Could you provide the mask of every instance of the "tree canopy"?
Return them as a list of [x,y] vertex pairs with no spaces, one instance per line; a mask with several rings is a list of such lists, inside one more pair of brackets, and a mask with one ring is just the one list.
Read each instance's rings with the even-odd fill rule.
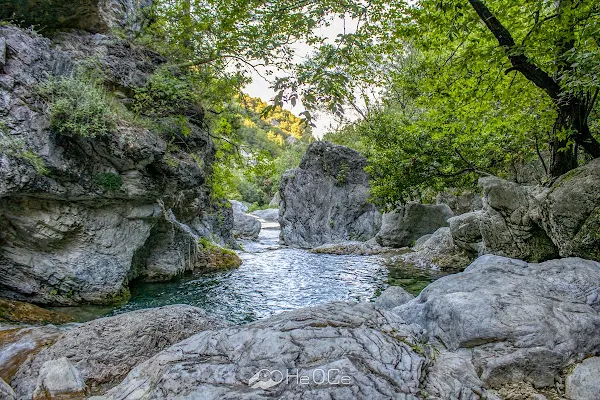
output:
[[[226,77],[231,84],[241,87],[247,82],[247,70],[259,66],[274,66],[275,105],[302,100],[307,109],[306,118],[314,111],[327,111],[344,120],[350,110],[361,118],[332,137],[354,136],[353,144],[369,155],[375,195],[389,202],[413,196],[427,185],[431,187],[472,185],[478,175],[490,173],[518,177],[517,165],[536,163],[550,179],[573,168],[587,157],[600,157],[597,98],[600,87],[600,4],[591,0],[526,1],[488,0],[353,1],[237,1],[159,0],[153,10],[154,19],[149,30],[182,61],[175,67],[189,72],[210,71],[211,76]],[[333,41],[319,35],[319,29],[336,19],[343,19],[345,29]],[[314,46],[315,52],[302,62],[295,63],[293,44],[299,40]]]

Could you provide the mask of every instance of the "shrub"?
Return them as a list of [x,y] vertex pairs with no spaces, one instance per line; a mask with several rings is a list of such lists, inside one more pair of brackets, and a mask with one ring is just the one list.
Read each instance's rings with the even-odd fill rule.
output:
[[40,86],[38,92],[47,103],[47,110],[50,116],[51,128],[57,133],[68,136],[93,137],[110,134],[116,127],[117,116],[112,107],[107,92],[94,81],[75,76],[49,80]]
[[122,177],[117,174],[109,172],[99,173],[96,177],[96,182],[101,186],[109,190],[114,190],[119,189],[122,185]]

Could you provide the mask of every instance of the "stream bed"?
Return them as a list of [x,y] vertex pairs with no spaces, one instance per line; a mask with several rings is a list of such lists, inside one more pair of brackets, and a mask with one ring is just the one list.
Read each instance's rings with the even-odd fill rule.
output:
[[104,315],[111,315],[134,310],[173,304],[188,304],[202,308],[211,316],[237,324],[249,322],[288,310],[342,300],[369,301],[391,284],[402,286],[415,295],[428,283],[437,277],[434,273],[405,265],[389,265],[384,256],[333,255],[317,254],[301,249],[280,246],[278,223],[264,223],[258,242],[244,241],[244,250],[238,254],[244,262],[239,268],[225,271],[219,271],[194,277],[183,278],[165,283],[138,283],[131,286],[132,297],[128,303],[116,308],[96,307],[62,307],[56,309],[71,314],[80,322]]

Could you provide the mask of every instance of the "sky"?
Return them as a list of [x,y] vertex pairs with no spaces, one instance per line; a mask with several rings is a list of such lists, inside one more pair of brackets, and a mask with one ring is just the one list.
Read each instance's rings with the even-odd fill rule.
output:
[[[258,97],[268,102],[274,97],[275,93],[270,87],[270,83],[260,76],[265,75],[266,69],[263,67],[257,67],[258,72],[252,70],[252,83],[248,85],[244,88],[244,92],[254,97]],[[345,31],[348,33],[352,31],[352,21],[340,19],[333,20],[330,26],[319,28],[319,34],[333,41],[337,35]],[[323,135],[338,126],[333,117],[325,114],[313,114],[313,123],[317,126],[313,128],[313,135],[318,138],[322,138]],[[308,45],[304,43],[300,43],[293,45],[296,52],[296,61],[298,62],[312,53],[313,49]],[[284,104],[284,108],[289,110],[297,115],[305,110],[301,102],[298,102],[294,108],[291,104]]]

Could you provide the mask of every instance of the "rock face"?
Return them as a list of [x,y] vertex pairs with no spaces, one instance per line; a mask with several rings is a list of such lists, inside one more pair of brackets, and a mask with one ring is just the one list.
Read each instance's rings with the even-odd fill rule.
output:
[[454,215],[451,210],[446,204],[430,205],[411,202],[403,206],[392,212],[384,214],[381,229],[377,234],[376,239],[380,245],[388,247],[400,247],[411,246],[418,239],[424,235],[432,233],[441,227],[448,226],[447,220]]
[[587,164],[571,171],[555,181],[549,189],[535,186],[523,186],[494,177],[483,177],[479,182],[484,194],[482,210],[464,214],[450,219],[450,229],[456,245],[475,254],[493,254],[517,258],[533,262],[537,262],[555,258],[559,256],[566,257],[576,256],[588,259],[600,260],[600,193],[600,160],[593,160]]
[[[418,333],[394,315],[384,310],[377,311],[368,304],[335,303],[314,308],[297,310],[243,326],[201,333],[175,345],[135,368],[119,386],[108,392],[106,398],[127,400],[140,399],[194,398],[213,399],[226,398],[247,399],[265,398],[292,399],[343,398],[382,399],[419,399],[419,383],[427,358],[414,349],[419,349]],[[280,371],[285,376],[282,382],[280,373],[268,371]]]
[[567,376],[566,383],[566,394],[570,400],[594,400],[600,398],[600,388],[599,384],[600,380],[600,357],[592,357],[577,365],[573,371]]
[[[212,202],[205,181],[214,157],[214,147],[209,135],[200,125],[190,124],[191,133],[181,139],[185,144],[180,148],[167,150],[168,137],[161,133],[120,121],[114,132],[106,136],[88,137],[59,135],[51,130],[49,116],[37,93],[39,87],[51,78],[69,76],[79,67],[94,59],[102,70],[104,85],[119,93],[124,103],[131,102],[134,93],[165,60],[151,51],[114,37],[77,31],[57,34],[51,40],[16,27],[0,26],[0,36],[6,44],[6,61],[0,73],[0,241],[0,292],[8,298],[45,304],[66,305],[85,303],[105,304],[121,302],[129,296],[128,282],[136,278],[152,280],[170,279],[186,270],[200,270],[209,267],[207,258],[197,244],[200,237],[213,238],[221,245],[234,244],[231,234],[233,214],[225,205]],[[102,1],[105,5],[118,3],[113,1]],[[122,2],[129,6],[135,2]]]
[[523,186],[494,177],[483,177],[479,182],[483,188],[484,196],[484,208],[480,218],[480,229],[483,241],[484,252],[514,258],[537,262],[553,258],[558,255],[555,247],[548,235],[532,220],[532,214],[537,206],[536,196],[543,192],[538,188]]
[[35,26],[41,26],[47,29],[82,29],[93,33],[105,32],[110,28],[126,28],[132,30],[139,30],[144,21],[144,9],[152,4],[152,0],[76,0],[68,2],[53,0],[10,0],[4,2],[0,13],[0,18],[5,20],[12,19],[21,23],[24,27]]
[[558,249],[562,257],[576,256],[600,261],[600,159],[597,159],[564,175],[557,180],[546,194],[541,202],[541,224]]
[[460,272],[472,262],[474,257],[468,252],[455,245],[449,226],[438,229],[423,242],[417,243],[413,249],[416,251],[391,258],[394,261],[399,260],[405,263],[413,264],[418,268],[424,268],[440,270],[446,272]]
[[33,389],[44,375],[44,369],[48,364],[63,359],[81,374],[82,379],[93,392],[103,391],[119,382],[131,369],[166,348],[198,332],[208,329],[217,329],[223,327],[223,323],[208,318],[202,310],[191,306],[178,305],[137,311],[111,317],[94,320],[64,333],[62,337],[51,346],[44,349],[22,365],[12,380],[12,386],[19,396],[30,398]]
[[537,387],[553,386],[556,377],[571,363],[595,353],[600,345],[600,336],[595,333],[600,327],[600,263],[576,258],[553,260],[537,264],[496,256],[487,255],[479,258],[462,273],[444,277],[432,283],[414,300],[392,310],[409,323],[418,324],[427,330],[431,343],[437,342],[453,353],[462,348],[469,349],[470,357],[467,361],[474,366],[483,382],[491,387],[498,387],[507,383],[526,381]]
[[288,171],[282,176],[279,191],[281,197],[279,222],[281,226],[280,242],[284,244],[308,248],[330,243],[352,240],[365,241],[371,239],[378,232],[382,218],[374,206],[368,202],[369,195],[368,177],[364,170],[367,160],[357,152],[344,146],[339,146],[326,142],[316,142],[311,144],[302,158],[299,168]]

